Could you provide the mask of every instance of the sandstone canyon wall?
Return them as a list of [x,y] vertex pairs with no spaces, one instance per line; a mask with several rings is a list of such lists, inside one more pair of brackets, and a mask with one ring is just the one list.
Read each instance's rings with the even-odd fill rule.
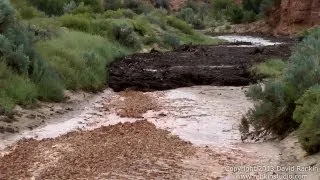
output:
[[276,5],[274,9],[270,11],[268,19],[268,24],[273,28],[275,33],[282,34],[293,34],[306,28],[309,28],[320,24],[320,0],[276,0]]

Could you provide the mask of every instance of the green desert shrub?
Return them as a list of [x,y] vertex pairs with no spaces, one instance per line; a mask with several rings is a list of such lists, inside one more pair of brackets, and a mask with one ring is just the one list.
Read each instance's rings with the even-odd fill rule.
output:
[[4,110],[6,114],[7,113],[11,111],[15,104],[19,104],[22,105],[27,104],[34,103],[38,96],[37,91],[36,85],[27,77],[23,75],[21,76],[16,73],[9,68],[3,60],[0,60],[0,108]]
[[183,8],[190,8],[196,13],[198,13],[200,10],[201,9],[199,3],[196,2],[192,0],[187,0],[189,1],[185,2],[185,4]]
[[28,6],[26,6],[20,9],[18,9],[19,15],[20,15],[22,19],[26,19],[28,20],[36,17],[40,17],[44,16],[43,13],[42,13],[36,9],[32,7]]
[[89,13],[89,14],[94,12],[94,10],[91,6],[87,5],[85,5],[82,1],[79,5],[74,8],[69,9],[71,10],[66,10],[65,8],[64,12],[66,12],[74,14],[80,14]]
[[226,13],[227,9],[231,7],[232,6],[234,6],[234,1],[232,0],[212,0],[211,3],[213,16],[218,19],[221,19]]
[[158,37],[154,36],[147,36],[142,38],[144,39],[142,41],[144,45],[151,45],[156,43],[160,43],[158,42],[160,41]]
[[289,65],[285,73],[285,80],[289,82],[294,86],[297,91],[297,99],[308,89],[312,86],[316,84],[320,84],[320,79],[317,77],[320,77],[320,38],[320,28],[316,28],[306,39],[302,41],[294,51],[290,59]]
[[112,28],[113,24],[112,22],[117,20],[111,19],[104,19],[103,16],[97,18],[90,14],[77,14],[75,15],[69,14],[60,17],[59,20],[63,26],[68,28],[71,29],[88,33],[98,35],[105,37],[112,37]]
[[179,46],[180,45],[180,41],[179,37],[175,36],[174,34],[166,33],[163,36],[163,41],[164,45],[168,47],[175,48]]
[[234,1],[230,0],[213,0],[212,5],[213,16],[217,19],[221,19],[225,18],[231,22],[236,24],[241,23],[248,23],[256,21],[257,19],[261,17],[268,12],[274,6],[275,2],[274,0],[245,0],[240,4],[236,4]]
[[152,4],[148,3],[143,3],[139,5],[138,8],[134,9],[134,13],[135,12],[139,14],[143,14],[145,15],[150,13],[155,10],[154,6]]
[[227,19],[231,21],[232,23],[237,24],[242,23],[244,16],[244,11],[241,6],[237,5],[232,5],[227,8]]
[[60,101],[64,98],[64,94],[63,91],[65,88],[62,81],[61,77],[52,69],[46,61],[40,58],[37,59],[37,60],[32,63],[32,72],[29,76],[37,86],[38,97],[40,100],[47,101],[56,101],[56,102]]
[[242,6],[237,4],[232,0],[213,0],[212,5],[213,16],[217,19],[219,20],[224,19],[226,19],[231,22],[235,24],[238,24],[243,22],[243,20],[250,20],[246,18],[250,18],[250,14],[249,12],[246,14]]
[[218,13],[219,12],[226,9],[230,6],[234,4],[234,1],[232,0],[212,0],[212,7],[213,11]]
[[156,36],[155,32],[153,28],[146,17],[144,16],[140,16],[136,18],[132,21],[135,32],[139,33],[142,36]]
[[[247,94],[248,96],[257,102],[254,108],[249,111],[245,119],[259,132],[269,132],[282,135],[298,127],[298,123],[302,123],[301,128],[306,129],[308,125],[303,125],[304,120],[299,118],[302,112],[299,108],[295,115],[294,114],[296,107],[296,101],[300,104],[308,103],[307,101],[311,95],[307,94],[305,98],[300,99],[305,94],[307,90],[316,85],[320,84],[320,27],[298,45],[291,56],[289,63],[282,76],[272,81],[266,82],[264,86],[256,85],[251,87]],[[306,121],[318,122],[318,115],[313,117]],[[312,140],[312,142],[317,142],[317,140]],[[314,90],[313,90],[311,92],[319,92]],[[317,132],[320,129],[316,128]],[[315,145],[311,143],[313,147]],[[294,117],[296,121],[293,120]]]
[[267,15],[270,10],[275,6],[277,1],[280,2],[277,0],[262,0],[260,6],[260,10],[263,14]]
[[113,10],[108,10],[104,12],[104,15],[103,13],[104,18],[111,18],[115,19],[122,18],[130,18],[130,19],[134,17],[136,15],[132,10],[128,9],[120,9],[115,11]]
[[162,9],[157,9],[155,10],[150,13],[146,15],[146,17],[151,24],[154,24],[159,26],[162,30],[166,30],[168,29],[167,26],[167,18],[166,20],[167,14],[168,12],[166,10]]
[[140,6],[141,2],[137,0],[124,0],[124,7],[130,9],[134,10],[135,9],[136,9]]
[[245,118],[246,122],[247,122],[253,126],[257,134],[266,134],[271,133],[279,135],[283,135],[297,127],[297,123],[292,120],[292,114],[294,110],[295,106],[292,96],[294,89],[290,84],[284,83],[282,79],[274,79],[273,81],[269,81],[265,82],[263,87],[261,84],[251,86],[246,95],[250,98],[256,102],[253,109],[249,110]]
[[141,33],[141,35],[152,34],[152,31],[147,22],[143,22],[143,20],[139,18],[133,20],[125,18],[115,19],[106,19],[99,17],[93,17],[89,14],[85,14],[69,15],[60,16],[60,20],[62,25],[70,29],[76,30],[89,33],[94,35],[98,35],[117,41],[122,44],[128,47],[135,49],[140,47],[141,43],[137,33]]
[[40,10],[44,12],[49,15],[60,15],[64,13],[64,8],[65,4],[69,3],[72,0],[28,0],[28,2]]
[[81,31],[86,32],[90,32],[91,24],[91,20],[93,19],[84,14],[78,14],[76,15],[68,14],[60,17],[59,20],[62,24],[62,26],[72,29]]
[[194,10],[193,9],[188,7],[183,9],[178,13],[177,17],[187,22],[192,25],[196,29],[202,29],[204,28],[204,24],[203,19],[202,19],[200,14],[196,14]]
[[256,65],[255,64],[251,70],[251,71],[255,77],[256,76],[260,78],[275,78],[281,76],[287,64],[280,59],[271,59],[263,63]]
[[75,9],[76,7],[77,9],[77,5],[75,1],[71,1],[66,3],[65,3],[63,7],[63,12],[65,13],[69,13]]
[[261,10],[261,6],[262,0],[244,0],[242,3],[244,10],[248,11],[252,11],[256,14],[259,14]]
[[196,16],[193,18],[191,25],[192,24],[195,29],[204,29],[205,27],[204,21],[200,18],[202,17]]
[[243,16],[242,22],[246,23],[250,23],[255,21],[257,17],[257,15],[252,11],[244,11]]
[[169,9],[170,7],[170,5],[169,0],[155,0],[155,4],[156,8],[160,8]]
[[136,33],[135,32],[133,27],[127,24],[114,24],[113,27],[113,35],[116,40],[120,43],[128,47],[135,49],[139,48],[141,45],[141,43]]
[[297,33],[296,35],[299,40],[300,41],[304,40],[304,39],[313,33],[315,32],[313,31],[316,31],[319,27],[320,29],[320,26],[319,26],[312,28],[303,30]]
[[242,3],[243,9],[246,11],[252,11],[256,16],[259,15],[264,15],[270,11],[275,4],[276,0],[244,0]]
[[79,7],[77,6],[82,3],[87,6],[90,6],[92,9],[97,10],[100,8],[100,4],[98,0],[29,0],[27,1],[38,9],[44,12],[49,15],[61,15],[65,13],[66,12],[72,11],[75,7]]
[[80,89],[90,91],[96,91],[102,89],[106,81],[107,72],[106,65],[125,52],[119,45],[111,43],[102,37],[88,34],[81,32],[69,31],[65,31],[62,36],[51,40],[40,42],[37,44],[37,48],[40,53],[48,62],[53,69],[58,73],[67,89],[76,90]]
[[4,31],[8,26],[14,22],[14,10],[12,6],[11,6],[7,0],[3,0],[1,1],[0,2],[0,25],[1,25],[0,29],[0,33],[3,33],[3,29]]
[[195,14],[194,10],[191,8],[185,8],[183,9],[178,13],[177,17],[191,24],[194,18]]
[[15,9],[17,13],[17,16],[22,18],[23,19],[29,20],[33,18],[39,17],[43,17],[45,16],[44,13],[35,8],[28,3],[27,0],[10,0],[11,3]]
[[104,0],[103,5],[104,3],[104,9],[107,10],[117,10],[123,7],[122,1],[120,0]]
[[[51,96],[41,96],[42,91],[45,87],[43,83],[40,83],[45,79],[49,79],[53,81],[57,81],[57,83],[51,85],[52,88],[57,90],[57,94],[60,94],[59,99],[63,98],[62,91],[63,90],[60,86],[59,82],[59,78],[50,68],[37,53],[34,48],[33,43],[35,39],[33,32],[20,23],[14,19],[11,19],[11,23],[9,23],[2,29],[2,33],[0,36],[0,53],[2,59],[11,70],[15,73],[19,74],[20,76],[27,77],[36,85],[36,89],[38,89],[38,98],[49,100],[57,100],[58,98],[51,99]],[[21,103],[21,101],[14,101],[14,103]],[[17,96],[13,94],[9,94],[15,97]],[[29,102],[26,98],[25,102]],[[7,98],[10,99],[10,97]]]
[[193,33],[194,35],[194,32],[191,26],[184,21],[176,18],[177,17],[172,16],[168,16],[167,18],[167,22],[170,26],[175,28],[186,34],[192,35]]
[[297,101],[296,102],[297,106],[294,112],[293,117],[297,122],[301,124],[298,130],[298,135],[299,141],[304,149],[309,153],[312,154],[317,152],[320,151],[320,87],[319,85],[315,85],[305,92],[301,98]]
[[151,12],[154,8],[153,7],[150,3],[146,2],[142,2],[138,0],[124,0],[123,5],[125,9],[129,9],[133,11],[138,14],[147,13]]

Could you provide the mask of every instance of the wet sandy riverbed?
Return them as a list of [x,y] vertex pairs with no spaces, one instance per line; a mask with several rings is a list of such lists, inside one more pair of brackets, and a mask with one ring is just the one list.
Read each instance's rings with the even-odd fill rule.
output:
[[[67,114],[63,115],[55,121],[37,128],[19,133],[20,134],[9,135],[0,142],[2,148],[13,143],[22,138],[34,138],[38,139],[49,138],[54,138],[74,130],[81,129],[90,130],[102,126],[113,125],[120,122],[133,122],[140,119],[145,119],[153,123],[160,128],[169,130],[173,134],[177,135],[184,140],[189,141],[197,145],[209,145],[222,146],[240,142],[240,135],[238,129],[239,119],[252,105],[243,94],[246,88],[236,87],[194,86],[196,87],[181,88],[173,90],[150,92],[145,94],[152,97],[156,101],[159,106],[159,110],[152,110],[143,114],[141,118],[120,117],[117,113],[117,108],[107,106],[108,102],[121,99],[121,96],[109,89],[106,90],[95,98],[95,101],[88,103],[85,109],[76,113],[72,111],[73,117]],[[69,117],[66,120],[64,116]]]
[[[79,151],[73,147],[91,133],[103,132],[100,127],[114,125],[126,122],[133,123],[132,128],[147,131],[152,126],[136,124],[137,121],[145,120],[153,124],[158,128],[166,130],[172,135],[176,135],[181,139],[179,143],[184,141],[193,143],[193,147],[180,145],[175,148],[182,148],[184,152],[194,152],[185,156],[176,155],[172,157],[168,155],[161,156],[164,162],[159,168],[166,166],[176,170],[170,174],[158,174],[159,177],[174,179],[174,177],[180,177],[184,179],[194,179],[219,178],[228,175],[227,167],[245,164],[255,164],[259,162],[267,162],[271,158],[261,154],[254,154],[256,146],[244,147],[240,146],[240,137],[238,126],[241,115],[247,111],[252,105],[243,94],[247,87],[231,87],[197,86],[195,87],[181,88],[173,90],[142,93],[143,92],[124,92],[116,93],[108,89],[96,97],[94,101],[86,105],[86,109],[80,112],[73,112],[73,118],[66,114],[67,120],[63,116],[54,123],[46,124],[41,127],[10,136],[1,141],[2,148],[12,145],[24,138],[33,138],[41,141],[27,140],[19,141],[15,147],[3,150],[2,155],[8,154],[11,156],[4,156],[3,162],[9,162],[16,163],[6,165],[16,171],[18,164],[26,164],[26,169],[20,169],[23,174],[17,173],[15,177],[25,177],[32,176],[26,172],[31,172],[33,178],[55,177],[48,170],[61,162],[72,161],[71,154]],[[151,146],[151,142],[140,135],[137,142],[142,141],[145,148],[140,153],[150,154],[151,149],[147,148]],[[36,156],[33,160],[27,160],[39,152],[43,151],[54,156],[50,159]],[[135,171],[131,169],[126,173],[119,169],[122,178],[129,178]],[[120,134],[110,132],[112,137],[116,137],[116,143],[124,143]],[[266,144],[265,149],[274,152],[278,152],[277,147],[272,144]],[[92,135],[92,139],[88,140],[88,145],[90,140],[100,142],[91,151],[95,152],[101,146],[101,142]],[[172,142],[167,135],[168,141],[163,144],[158,144],[160,149],[164,148]],[[85,163],[91,164],[86,160],[93,157],[89,154],[84,157],[78,157]],[[29,156],[24,161],[19,158],[9,159],[16,156]],[[65,176],[66,172],[57,169],[55,173]],[[24,149],[30,149],[31,154],[20,153]],[[55,148],[61,146],[62,142],[68,149]],[[92,130],[81,134],[80,130]],[[145,161],[149,158],[145,159],[141,157],[139,161]],[[77,167],[74,171],[80,171],[81,167]],[[169,164],[173,159],[176,165]],[[68,133],[72,131],[78,131],[78,133]],[[148,178],[149,174],[140,178]],[[132,180],[141,176],[136,175]],[[142,168],[149,168],[145,164]],[[84,147],[87,142],[82,142]],[[130,146],[129,149],[137,146]],[[91,171],[87,172],[92,175]],[[115,168],[122,168],[117,166]]]

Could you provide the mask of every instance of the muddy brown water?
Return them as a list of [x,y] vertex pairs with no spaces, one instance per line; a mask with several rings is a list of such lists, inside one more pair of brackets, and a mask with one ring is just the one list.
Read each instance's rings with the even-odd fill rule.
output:
[[[250,178],[257,179],[263,175],[279,175],[280,179],[287,179],[282,175],[293,174],[302,172],[270,171],[235,171],[240,167],[285,167],[299,164],[305,166],[319,166],[316,160],[320,159],[317,155],[305,160],[305,154],[297,145],[296,137],[291,136],[283,141],[271,141],[255,143],[245,143],[241,141],[238,126],[242,115],[254,105],[243,95],[248,86],[193,86],[162,91],[140,92],[130,90],[118,93],[109,88],[94,96],[88,101],[82,102],[84,108],[76,108],[71,112],[64,113],[59,116],[47,121],[42,125],[32,130],[23,130],[15,134],[5,134],[0,141],[0,179],[127,179],[246,179]],[[319,171],[308,172],[307,179],[319,179]],[[246,176],[240,178],[241,174]],[[212,65],[214,70],[216,65]]]

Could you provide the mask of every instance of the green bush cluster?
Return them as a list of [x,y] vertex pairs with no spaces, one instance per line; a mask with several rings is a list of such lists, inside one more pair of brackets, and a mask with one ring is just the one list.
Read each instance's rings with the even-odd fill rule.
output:
[[32,4],[34,6],[38,9],[44,12],[49,15],[61,15],[65,13],[66,12],[70,11],[75,8],[82,3],[84,4],[82,6],[86,5],[93,9],[98,10],[100,7],[100,2],[97,0],[28,0],[28,3]]
[[44,13],[43,13],[37,9],[29,5],[30,4],[26,2],[28,1],[22,0],[10,0],[10,1],[16,10],[17,12],[17,16],[27,20],[38,17],[44,17]]
[[0,29],[0,33],[3,33],[8,27],[9,26],[13,23],[14,19],[14,10],[11,5],[10,5],[8,1],[1,1],[0,4],[0,23],[1,27]]
[[74,31],[65,31],[62,36],[51,40],[48,40],[37,43],[37,49],[40,53],[60,76],[64,84],[67,89],[76,90],[80,89],[90,91],[97,91],[102,89],[106,82],[106,74],[107,72],[106,65],[116,58],[127,53],[123,48],[116,44],[112,44],[102,37]]
[[296,35],[299,41],[302,41],[303,40],[310,35],[319,28],[320,28],[320,26],[316,26],[316,27],[308,29],[302,30],[302,31],[297,33]]
[[297,106],[294,112],[293,117],[294,120],[301,124],[298,130],[298,136],[303,148],[310,154],[319,152],[320,150],[320,87],[319,85],[315,85],[305,92],[301,98],[297,101],[296,102]]
[[213,16],[218,19],[226,18],[227,19],[233,23],[237,24],[240,23],[244,23],[253,22],[259,18],[259,17],[263,17],[264,14],[274,6],[274,0],[246,0],[242,1],[242,4],[237,4],[232,0],[212,0],[212,6]]
[[253,75],[259,78],[275,78],[281,76],[287,64],[283,61],[280,59],[271,59],[265,62],[257,65],[254,65],[251,71]]
[[191,26],[184,21],[181,20],[173,16],[168,16],[167,19],[168,26],[169,25],[175,28],[180,30],[181,31],[186,34],[192,35],[194,32]]
[[169,0],[153,0],[155,1],[155,5],[157,8],[161,8],[168,9],[170,8],[170,5]]
[[153,7],[150,3],[142,2],[138,0],[28,0],[28,3],[32,4],[35,7],[49,15],[62,15],[66,13],[71,13],[75,14],[80,13],[90,13],[94,12],[96,13],[100,13],[107,10],[113,10],[115,11],[121,9],[130,9],[139,14],[144,13],[150,12],[153,8]]
[[164,42],[169,42],[163,40],[165,32],[169,32],[179,38],[181,43],[189,43],[193,41],[198,42],[202,42],[206,41],[200,33],[196,33],[188,23],[173,16],[165,15],[168,13],[161,10],[155,11],[149,14],[143,15],[145,14],[138,15],[129,10],[121,10],[113,11],[109,10],[102,14],[67,14],[58,18],[62,26],[75,30],[101,36],[120,43],[129,48],[140,48],[143,42],[146,45],[151,45],[157,42],[160,46]]
[[203,2],[201,3],[190,0],[188,0],[185,4],[183,8],[177,13],[177,17],[185,21],[193,26],[193,28],[198,29],[204,29],[206,26],[205,22],[205,18],[209,16],[209,10],[210,5],[207,3]]
[[[131,19],[121,18],[123,19],[105,19],[102,17],[96,17],[89,14],[82,14],[72,15],[68,14],[60,17],[60,20],[63,26],[72,29],[88,33],[93,34],[99,35],[109,39],[117,41],[126,46],[131,47],[136,49],[140,47],[140,42],[139,38],[134,30],[135,30],[133,22]],[[141,26],[139,31],[147,30]],[[138,23],[136,23],[136,28],[139,28]]]
[[263,15],[267,13],[273,7],[274,7],[276,0],[245,0],[242,2],[243,8],[246,11],[251,11],[257,15],[261,14]]
[[131,19],[132,18],[137,15],[131,10],[129,9],[120,9],[115,11],[113,10],[108,10],[103,13],[104,18],[114,19],[127,18]]
[[4,111],[9,111],[13,104],[22,104],[32,102],[36,99],[59,100],[63,98],[62,87],[59,81],[59,76],[54,72],[51,69],[41,57],[36,52],[33,46],[34,38],[35,40],[34,34],[30,31],[22,24],[17,21],[14,17],[14,11],[8,1],[0,1],[0,25],[1,23],[0,32],[0,47],[1,79],[1,83],[3,86],[1,89],[1,97],[0,106],[6,110]]
[[123,23],[125,24],[114,24],[113,27],[113,36],[116,40],[122,44],[135,49],[139,48],[141,45],[139,41],[139,39],[135,32],[133,27],[130,25]]
[[319,149],[319,127],[314,125],[320,122],[319,121],[318,105],[314,105],[315,109],[311,108],[306,113],[305,108],[317,103],[318,96],[314,96],[319,92],[318,87],[320,83],[320,28],[317,28],[313,33],[306,38],[298,45],[290,58],[290,61],[281,76],[270,81],[265,82],[264,86],[260,85],[251,86],[247,94],[249,97],[258,102],[253,109],[249,111],[246,117],[247,122],[253,125],[257,132],[275,133],[281,135],[285,134],[296,128],[300,125],[301,132],[299,138],[305,149],[309,152],[313,152]]
[[4,62],[0,60],[0,114],[3,113],[8,112],[13,108],[15,104],[21,104],[34,103],[38,96],[36,89],[36,86],[29,78],[25,76],[21,76],[16,73],[13,72]]
[[205,26],[203,20],[198,13],[197,15],[193,8],[190,8],[188,7],[183,9],[178,13],[177,17],[187,22],[192,25],[196,29],[203,29]]
[[163,36],[163,42],[164,44],[169,46],[170,47],[175,48],[179,46],[180,45],[180,41],[178,37],[174,35],[169,33],[165,33]]

